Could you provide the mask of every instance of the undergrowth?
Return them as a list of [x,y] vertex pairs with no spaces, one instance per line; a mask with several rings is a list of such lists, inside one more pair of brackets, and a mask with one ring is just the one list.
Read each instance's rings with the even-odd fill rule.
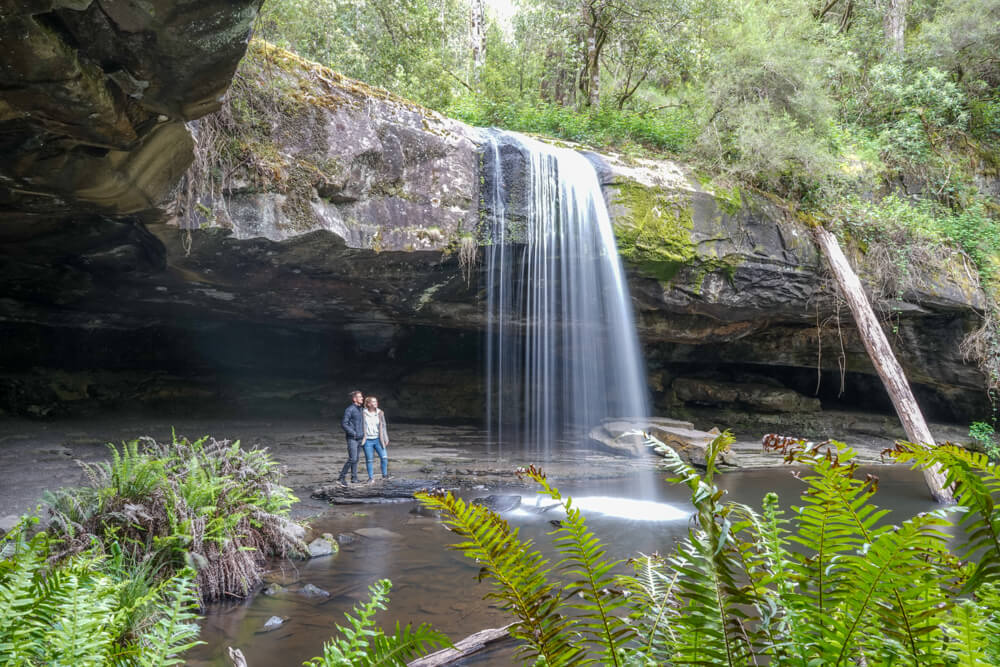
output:
[[288,509],[297,500],[288,488],[281,485],[279,467],[266,450],[240,448],[240,444],[205,437],[195,441],[175,437],[171,443],[159,443],[150,438],[141,438],[118,446],[110,445],[111,461],[82,465],[89,479],[89,486],[46,493],[46,501],[50,507],[52,536],[59,540],[54,556],[58,559],[82,553],[96,545],[117,545],[126,556],[167,578],[189,566],[196,572],[195,581],[199,600],[246,596],[260,580],[265,557],[293,555],[305,551],[295,524],[288,517]]
[[91,547],[55,563],[50,557],[52,536],[43,531],[29,537],[29,523],[22,523],[0,541],[0,665],[70,665],[84,667],[119,665],[158,667],[184,664],[181,654],[198,643],[198,632],[193,572],[185,568],[168,577],[159,577],[147,566],[132,564],[113,543],[107,554]]
[[493,126],[509,130],[546,135],[605,149],[655,149],[677,153],[682,151],[694,140],[697,129],[689,112],[681,109],[648,113],[605,106],[595,111],[580,111],[557,104],[499,102],[479,97],[467,96],[455,100],[443,113],[474,126],[487,127]]

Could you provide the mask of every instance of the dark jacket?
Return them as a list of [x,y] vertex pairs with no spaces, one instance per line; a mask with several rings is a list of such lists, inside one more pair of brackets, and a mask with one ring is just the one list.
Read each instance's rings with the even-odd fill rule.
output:
[[352,404],[346,408],[342,422],[342,427],[348,439],[353,440],[361,440],[364,436],[364,429],[362,407]]

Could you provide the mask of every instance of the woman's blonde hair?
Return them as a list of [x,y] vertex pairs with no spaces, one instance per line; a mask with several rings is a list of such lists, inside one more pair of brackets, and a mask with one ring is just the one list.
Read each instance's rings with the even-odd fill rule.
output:
[[378,401],[377,397],[373,396],[367,396],[364,400],[364,406],[367,408],[371,406],[371,402],[374,401]]

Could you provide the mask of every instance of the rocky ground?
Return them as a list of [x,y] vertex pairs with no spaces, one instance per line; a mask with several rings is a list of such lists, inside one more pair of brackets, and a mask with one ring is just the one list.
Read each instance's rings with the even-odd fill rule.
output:
[[[328,508],[330,502],[341,504],[410,495],[416,487],[435,486],[494,489],[521,485],[515,474],[516,467],[539,462],[555,481],[620,477],[640,467],[654,467],[658,459],[650,453],[637,458],[591,447],[564,445],[545,462],[538,453],[528,454],[491,446],[481,428],[468,425],[392,424],[393,442],[389,448],[391,481],[378,481],[372,486],[339,487],[334,483],[347,453],[338,423],[313,419],[160,419],[137,417],[60,421],[37,421],[14,419],[0,420],[0,464],[5,474],[0,489],[0,515],[8,517],[33,510],[46,490],[83,483],[84,479],[77,461],[94,462],[108,457],[107,442],[119,442],[144,435],[167,440],[173,427],[180,434],[196,437],[207,434],[220,438],[239,439],[246,445],[268,447],[287,470],[286,480],[302,501],[294,508],[297,518],[317,514]],[[780,455],[761,452],[759,433],[737,433],[738,439],[732,450],[741,469],[783,465]],[[858,450],[861,462],[880,463],[879,452],[892,441],[877,434],[854,431],[841,436]],[[955,439],[963,429],[957,426],[932,425],[937,437]],[[856,424],[865,421],[845,412],[842,424]],[[363,457],[358,476],[365,478]],[[699,428],[708,429],[711,424],[697,424]]]

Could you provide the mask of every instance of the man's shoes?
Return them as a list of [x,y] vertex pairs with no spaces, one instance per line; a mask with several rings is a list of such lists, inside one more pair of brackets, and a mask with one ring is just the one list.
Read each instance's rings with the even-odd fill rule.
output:
[[384,480],[396,479],[390,474],[385,474],[387,475],[383,475],[381,479]]
[[359,483],[359,479],[357,478],[352,478],[351,483],[353,484],[357,484]]
[[342,487],[347,488],[348,486],[347,482],[342,478],[341,478],[337,480],[337,484]]

